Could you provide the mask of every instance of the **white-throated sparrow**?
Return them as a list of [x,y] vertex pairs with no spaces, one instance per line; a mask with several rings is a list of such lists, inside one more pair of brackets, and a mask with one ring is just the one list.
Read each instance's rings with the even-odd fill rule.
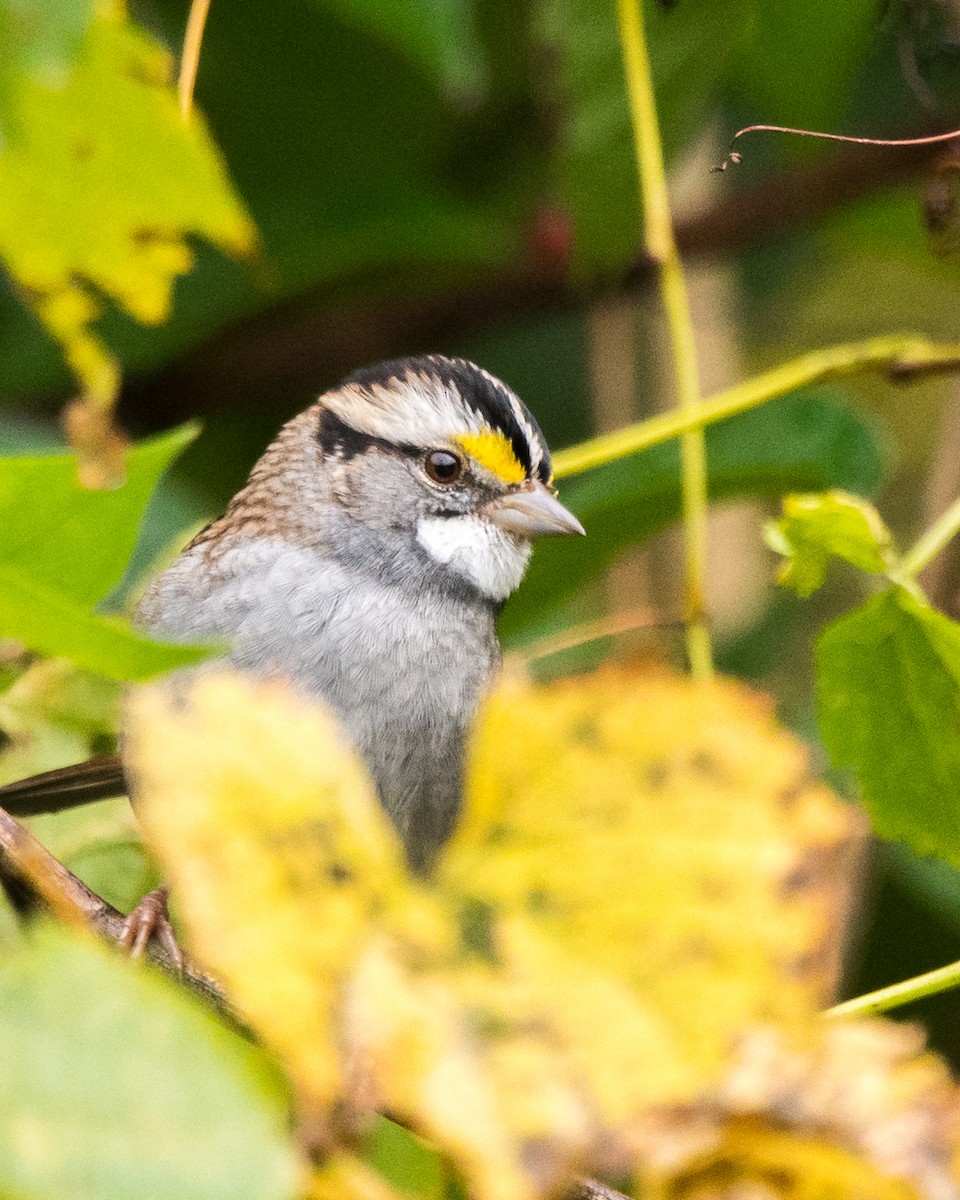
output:
[[[460,803],[464,740],[482,693],[500,659],[495,615],[521,580],[534,537],[584,532],[578,521],[553,497],[549,452],[534,418],[510,388],[467,360],[430,356],[397,360],[357,371],[282,428],[222,517],[210,524],[150,586],[138,607],[137,620],[155,634],[174,640],[227,640],[234,663],[254,673],[286,673],[302,690],[322,696],[338,714],[366,764],[416,869],[425,869],[454,826]],[[0,789],[0,801],[14,812],[41,811],[124,791],[117,761],[99,760]]]

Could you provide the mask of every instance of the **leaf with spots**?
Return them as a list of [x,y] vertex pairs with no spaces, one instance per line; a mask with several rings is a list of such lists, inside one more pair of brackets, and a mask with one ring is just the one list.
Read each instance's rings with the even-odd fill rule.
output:
[[[439,868],[448,885],[502,916],[516,916],[608,978],[641,995],[679,1034],[682,1051],[701,1066],[720,1061],[737,1022],[801,1020],[829,999],[837,982],[849,870],[864,837],[857,815],[809,777],[808,752],[777,724],[767,702],[728,681],[698,686],[672,676],[608,669],[591,677],[540,688],[519,680],[507,681],[490,700],[471,755],[471,805]],[[704,980],[709,980],[710,1004],[703,1004]]]
[[[413,878],[364,777],[327,716],[280,686],[209,672],[187,687],[152,689],[134,701],[128,741],[141,811],[175,889],[193,950],[223,979],[262,1039],[279,1053],[313,1119],[334,1143],[356,1109],[384,1108],[447,1156],[478,1200],[527,1200],[556,1193],[582,1171],[631,1176],[662,1195],[698,1170],[753,1180],[766,1162],[791,1187],[802,1177],[845,1199],[886,1173],[921,1193],[950,1174],[943,1156],[957,1141],[942,1067],[882,1023],[878,1035],[831,1031],[815,1014],[836,985],[844,926],[864,831],[859,816],[810,778],[807,752],[777,724],[766,701],[727,681],[703,687],[662,673],[612,670],[545,688],[510,678],[491,696],[474,737],[464,817],[430,878]],[[364,1192],[380,1183],[345,1159],[343,1169]],[[869,1135],[874,1123],[890,1130],[889,1145],[877,1146]],[[877,1105],[856,1108],[866,1079]],[[815,1086],[824,1076],[838,1080],[831,1097]],[[863,1052],[864,1076],[855,1079],[856,1054]]]
[[[0,169],[0,256],[23,297],[62,348],[89,404],[73,414],[71,431],[78,448],[88,448],[92,463],[112,446],[104,421],[118,386],[119,366],[94,326],[106,296],[139,322],[159,325],[169,314],[174,280],[191,269],[194,257],[186,239],[199,235],[231,254],[247,254],[254,248],[256,231],[231,187],[223,163],[200,115],[181,121],[169,53],[125,17],[120,2],[98,0],[91,20],[78,19],[70,32],[73,53],[59,55],[60,70],[51,74],[42,60],[29,70],[29,58],[7,88]],[[89,473],[96,482],[112,476],[107,462]]]
[[339,991],[375,914],[403,878],[399,845],[379,807],[372,786],[330,719],[277,686],[262,688],[214,674],[199,681],[182,696],[164,687],[142,692],[135,701],[127,745],[133,784],[147,835],[152,839],[188,919],[193,950],[222,978],[239,1009],[278,1054],[313,1107],[331,1104],[342,1088],[333,1015]]

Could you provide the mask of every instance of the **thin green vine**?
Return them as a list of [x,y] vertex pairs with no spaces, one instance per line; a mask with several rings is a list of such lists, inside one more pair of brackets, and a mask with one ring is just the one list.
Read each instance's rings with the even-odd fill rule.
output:
[[888,986],[836,1005],[826,1010],[824,1015],[831,1018],[870,1015],[890,1010],[920,999],[960,986],[960,962],[956,962],[899,983]]
[[906,552],[900,565],[902,572],[911,577],[918,575],[946,546],[960,530],[960,499],[956,499],[948,508],[918,539],[912,548]]
[[904,374],[960,368],[960,344],[939,345],[917,335],[890,335],[835,346],[809,353],[735,386],[683,411],[667,413],[582,442],[561,451],[553,458],[556,477],[568,477],[632,454],[756,407],[793,390],[834,377],[871,369],[878,369]]
[[[642,202],[645,249],[658,266],[659,283],[672,347],[678,411],[689,418],[698,409],[701,399],[695,340],[683,269],[675,241],[640,0],[618,0],[618,13]],[[703,426],[695,424],[681,433],[682,500],[686,577],[685,613],[687,624],[687,649],[693,677],[708,680],[713,672],[711,643],[705,608],[707,472]]]

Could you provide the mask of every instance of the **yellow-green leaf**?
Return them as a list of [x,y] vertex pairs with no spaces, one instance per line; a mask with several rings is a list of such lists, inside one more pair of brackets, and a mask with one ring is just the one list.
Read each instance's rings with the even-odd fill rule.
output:
[[107,403],[117,383],[117,366],[91,327],[100,310],[99,293],[107,296],[140,322],[159,323],[168,316],[174,279],[190,269],[193,258],[186,239],[197,234],[232,253],[246,253],[254,246],[254,228],[229,183],[224,166],[202,119],[197,114],[185,124],[179,115],[169,55],[143,31],[126,20],[121,4],[100,0],[64,79],[41,72],[22,72],[10,100],[10,119],[0,151],[0,258],[49,331],[61,342],[71,365],[88,395]]
[[400,846],[366,776],[331,719],[280,685],[261,687],[230,674],[203,675],[186,693],[159,686],[133,698],[127,747],[138,809],[187,915],[193,951],[228,986],[232,999],[283,1060],[312,1105],[329,1105],[342,1088],[334,1015],[339,987],[359,950],[372,916],[401,877]]
[[866,501],[843,491],[834,490],[816,494],[795,494],[784,497],[782,517],[765,525],[765,538],[769,546],[784,558],[777,580],[802,596],[808,596],[823,585],[831,557],[840,557],[866,572],[877,574],[889,573],[896,568],[897,557],[892,536],[874,507]]

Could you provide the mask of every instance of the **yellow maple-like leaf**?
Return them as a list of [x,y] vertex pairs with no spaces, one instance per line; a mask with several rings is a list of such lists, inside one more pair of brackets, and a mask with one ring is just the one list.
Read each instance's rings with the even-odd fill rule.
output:
[[191,269],[194,256],[186,239],[197,234],[230,253],[250,253],[257,242],[254,226],[231,186],[222,160],[201,116],[182,121],[172,80],[172,59],[165,49],[126,18],[124,6],[114,0],[99,0],[65,77],[26,70],[18,73],[0,153],[0,258],[49,333],[61,344],[68,363],[80,382],[90,411],[82,421],[74,412],[73,423],[99,439],[91,448],[80,435],[75,444],[93,460],[115,451],[108,421],[98,431],[97,414],[109,413],[119,384],[119,365],[93,326],[105,295],[138,321],[157,325],[168,317],[174,280]]
[[[132,705],[128,749],[148,830],[172,880],[195,952],[225,983],[249,1020],[278,1053],[311,1105],[380,1106],[403,1120],[452,1158],[478,1200],[527,1200],[556,1192],[579,1171],[637,1177],[643,1195],[740,1195],[732,1180],[758,1195],[866,1197],[870,1194],[941,1197],[954,1172],[956,1094],[939,1065],[897,1034],[859,1035],[850,1024],[825,1025],[816,1014],[835,982],[863,821],[808,776],[807,752],[777,726],[767,703],[728,681],[702,687],[664,674],[613,671],[545,688],[511,679],[490,699],[474,740],[464,818],[430,880],[414,879],[362,772],[325,714],[282,687],[206,671],[190,685],[144,693]],[[871,1127],[885,1130],[883,1146],[871,1142]]]

